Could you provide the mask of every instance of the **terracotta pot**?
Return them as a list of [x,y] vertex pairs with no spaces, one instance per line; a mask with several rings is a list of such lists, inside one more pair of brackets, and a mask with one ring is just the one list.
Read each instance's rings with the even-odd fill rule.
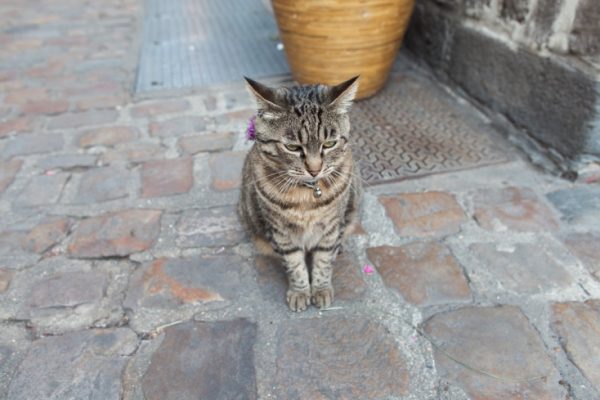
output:
[[414,6],[414,0],[271,0],[289,65],[294,79],[301,83],[315,83],[336,84],[356,75],[361,75],[358,98],[366,98],[376,93],[384,84],[402,41]]

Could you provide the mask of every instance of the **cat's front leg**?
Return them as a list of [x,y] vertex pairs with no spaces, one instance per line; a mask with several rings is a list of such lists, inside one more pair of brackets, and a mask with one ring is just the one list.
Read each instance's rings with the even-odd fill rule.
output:
[[307,309],[310,304],[310,286],[308,270],[306,265],[304,249],[296,245],[282,235],[275,234],[273,237],[273,247],[276,253],[282,257],[285,269],[288,279],[288,288],[286,297],[289,308],[293,311],[303,311]]
[[310,287],[308,270],[305,261],[305,255],[303,250],[299,249],[291,253],[283,254],[284,262],[288,279],[287,301],[289,308],[293,311],[303,311],[307,309],[310,304]]
[[337,254],[339,245],[335,244],[329,247],[323,246],[319,246],[311,250],[312,256],[312,268],[311,275],[312,279],[311,288],[311,295],[312,303],[316,305],[320,309],[329,307],[333,301],[334,297],[334,292],[332,284],[332,273],[333,271],[332,264]]

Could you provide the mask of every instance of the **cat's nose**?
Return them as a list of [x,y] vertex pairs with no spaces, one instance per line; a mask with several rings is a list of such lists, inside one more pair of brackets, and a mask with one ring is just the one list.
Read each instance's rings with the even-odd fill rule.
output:
[[305,167],[309,174],[314,177],[318,175],[320,172],[322,168],[323,164],[322,160],[318,157],[314,157],[309,154],[306,158],[305,163]]

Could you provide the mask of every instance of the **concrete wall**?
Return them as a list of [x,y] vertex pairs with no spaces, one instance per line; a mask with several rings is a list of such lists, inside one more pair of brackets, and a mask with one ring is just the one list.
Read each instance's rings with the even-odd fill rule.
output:
[[515,125],[542,145],[557,152],[563,157],[563,169],[575,168],[583,160],[600,159],[600,0],[417,0],[415,13],[406,38],[408,49],[429,64],[439,77],[461,88],[470,96],[490,109],[502,114]]

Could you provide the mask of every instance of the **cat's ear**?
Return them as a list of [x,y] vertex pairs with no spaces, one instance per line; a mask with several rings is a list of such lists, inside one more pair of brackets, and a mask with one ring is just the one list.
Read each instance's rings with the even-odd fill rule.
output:
[[255,97],[261,117],[268,119],[275,119],[279,117],[284,110],[284,109],[278,102],[276,90],[251,79],[246,77],[244,77],[247,83],[247,87],[250,93]]
[[337,113],[342,114],[347,113],[356,95],[358,88],[358,82],[359,76],[356,76],[348,80],[330,88],[330,102],[329,107]]

